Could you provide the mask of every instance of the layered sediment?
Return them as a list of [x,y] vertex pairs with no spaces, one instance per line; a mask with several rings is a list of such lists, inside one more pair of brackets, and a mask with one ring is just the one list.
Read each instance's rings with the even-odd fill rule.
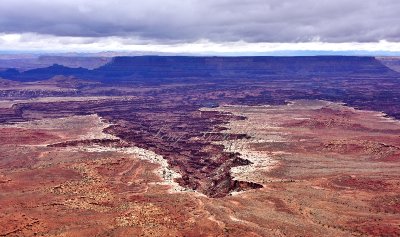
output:
[[[11,81],[1,79],[0,100],[0,235],[13,236],[107,235],[118,236],[162,236],[166,233],[177,236],[350,236],[399,236],[399,136],[400,86],[398,74],[375,59],[358,57],[277,58],[170,58],[146,57],[142,58],[117,58],[98,70],[78,69],[70,70],[58,65],[48,68],[21,73]],[[54,73],[66,73],[63,77],[54,77]],[[87,217],[88,223],[81,223],[81,216]],[[14,70],[7,70],[8,74],[18,75]]]

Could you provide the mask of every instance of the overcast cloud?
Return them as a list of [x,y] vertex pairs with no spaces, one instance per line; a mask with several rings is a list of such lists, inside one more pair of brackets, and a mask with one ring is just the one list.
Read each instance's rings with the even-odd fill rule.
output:
[[238,41],[242,40],[248,42],[303,42],[312,41],[335,42],[375,42],[380,40],[395,41],[400,41],[400,1],[396,0],[241,0],[89,0],[0,0],[0,32],[7,33],[25,33],[30,32],[60,36],[87,36],[94,37],[115,36],[130,37],[159,42],[193,42],[203,38],[215,42]]
[[309,42],[342,43],[355,42],[368,43],[384,41],[400,43],[400,0],[231,0],[68,0],[0,0],[0,36],[0,49],[14,36],[17,44],[51,41],[61,45],[83,45],[100,44],[114,38],[120,45],[175,45],[195,43],[200,41],[220,44],[236,42],[253,43],[290,43]]

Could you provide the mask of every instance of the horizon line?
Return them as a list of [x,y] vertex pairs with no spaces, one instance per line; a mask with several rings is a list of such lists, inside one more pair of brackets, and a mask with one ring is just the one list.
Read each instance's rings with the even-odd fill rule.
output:
[[66,56],[70,55],[93,56],[107,56],[111,57],[124,56],[173,56],[206,57],[255,57],[272,56],[270,57],[279,56],[294,56],[345,56],[376,57],[400,57],[400,52],[386,51],[371,51],[359,50],[349,51],[345,50],[341,51],[330,50],[332,51],[322,50],[285,50],[262,52],[214,52],[192,53],[172,53],[148,51],[134,51],[126,50],[116,51],[112,50],[108,51],[78,51],[40,50],[32,49],[34,50],[0,50],[0,55],[27,55],[38,56],[55,55]]

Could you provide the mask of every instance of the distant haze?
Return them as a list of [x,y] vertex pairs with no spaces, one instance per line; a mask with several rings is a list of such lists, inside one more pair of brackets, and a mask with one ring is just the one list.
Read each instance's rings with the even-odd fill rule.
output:
[[105,51],[110,50],[145,51],[171,53],[231,53],[246,54],[281,51],[359,51],[395,54],[400,52],[400,1],[396,0],[236,0],[108,0],[0,0],[0,50],[22,51],[31,50],[60,51]]

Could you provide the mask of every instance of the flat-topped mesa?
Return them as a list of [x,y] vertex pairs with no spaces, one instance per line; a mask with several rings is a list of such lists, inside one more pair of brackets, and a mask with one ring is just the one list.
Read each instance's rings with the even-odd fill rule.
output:
[[265,78],[289,76],[299,78],[314,76],[322,76],[335,78],[346,77],[360,77],[365,75],[374,76],[395,77],[399,74],[384,65],[378,60],[373,57],[335,56],[297,57],[200,57],[174,56],[144,56],[126,57],[116,57],[106,64],[95,69],[91,70],[83,68],[71,68],[55,64],[51,67],[34,69],[23,72],[19,72],[15,70],[8,70],[0,72],[0,76],[6,79],[21,80],[30,80],[47,79],[57,75],[75,76],[79,78],[93,79],[109,83],[127,82],[154,83],[169,83],[168,79],[178,80],[187,79],[192,82],[194,77],[202,80],[213,79],[225,79],[234,80],[240,78]]
[[338,76],[364,74],[381,74],[394,75],[393,71],[382,64],[373,57],[328,56],[310,57],[194,57],[176,56],[172,57],[154,56],[140,56],[136,57],[114,57],[111,62],[95,70],[96,72],[113,77],[125,77],[131,75],[147,78],[161,78],[196,77],[202,78],[207,77],[215,78],[226,77],[277,76],[287,75],[296,76],[324,75],[333,77]]

